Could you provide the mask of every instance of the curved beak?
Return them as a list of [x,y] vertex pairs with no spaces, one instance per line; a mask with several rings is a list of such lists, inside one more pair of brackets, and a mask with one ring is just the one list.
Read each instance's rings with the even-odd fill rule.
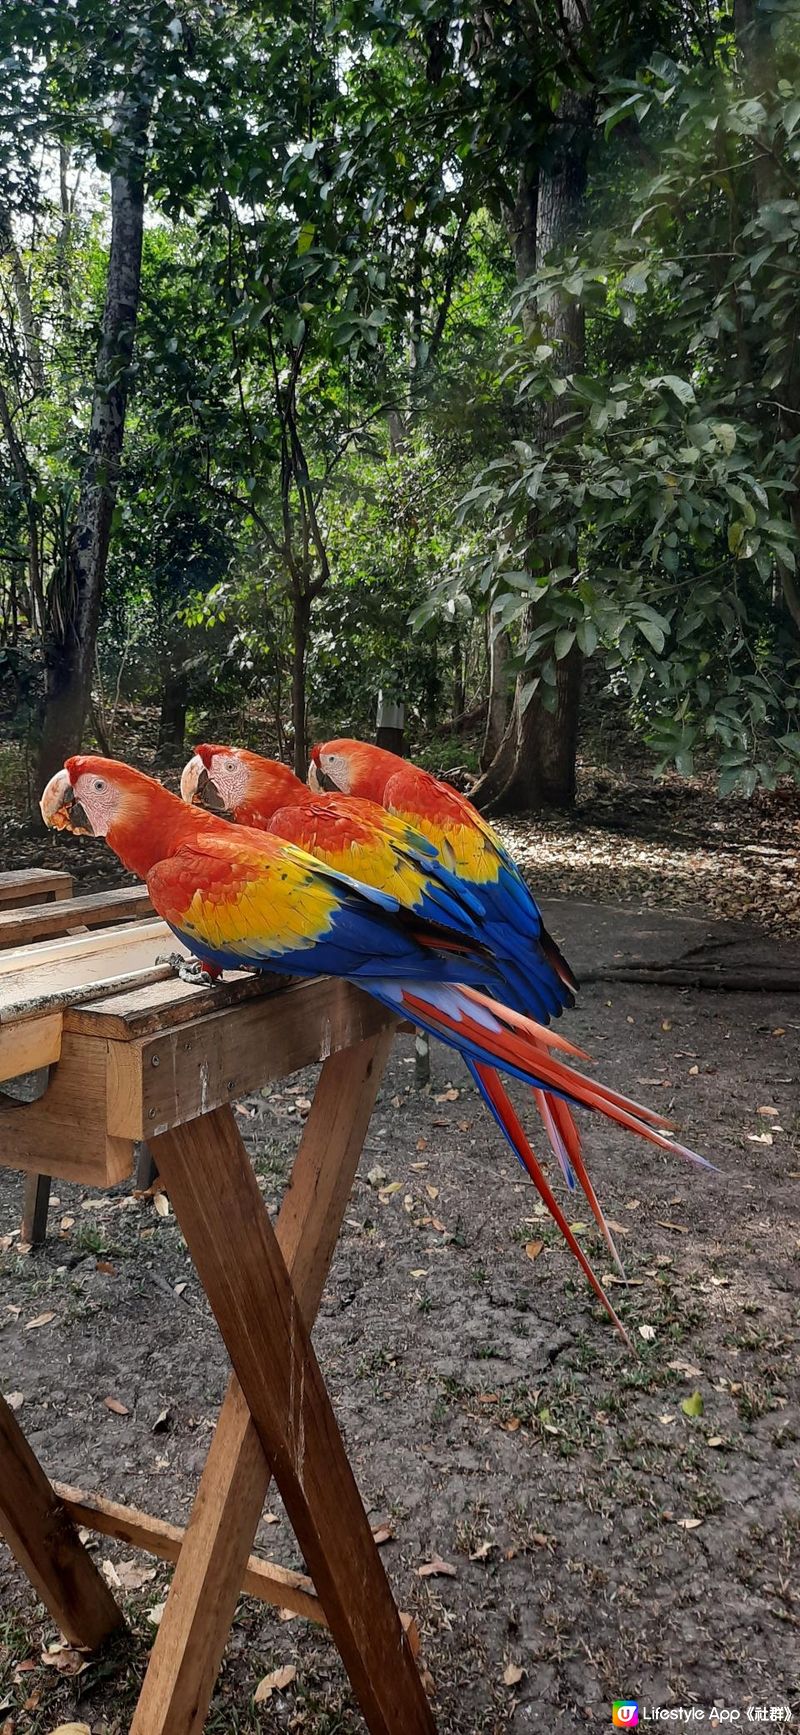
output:
[[318,766],[313,757],[310,761],[307,776],[307,783],[314,793],[319,794],[324,791],[324,785],[322,781],[320,771]]
[[182,772],[180,784],[181,797],[186,804],[197,806],[221,816],[227,815],[228,810],[221,797],[218,789],[199,755],[194,755],[187,763]]
[[62,769],[49,780],[40,800],[40,809],[44,823],[50,829],[64,829],[80,835],[94,836],[93,829],[84,808],[76,798],[67,770]]

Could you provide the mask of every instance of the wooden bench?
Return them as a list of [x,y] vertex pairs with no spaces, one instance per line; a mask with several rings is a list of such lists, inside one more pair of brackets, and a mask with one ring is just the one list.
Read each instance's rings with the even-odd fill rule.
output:
[[[203,1726],[238,1596],[243,1590],[329,1626],[372,1735],[433,1735],[434,1721],[413,1655],[413,1631],[404,1630],[363,1508],[310,1338],[395,1026],[379,1004],[346,983],[328,980],[286,985],[249,976],[212,990],[184,984],[156,960],[176,942],[156,918],[37,942],[0,953],[0,1082],[30,1068],[50,1067],[48,1086],[36,1100],[0,1109],[3,1165],[103,1188],[130,1175],[137,1140],[147,1137],[234,1368],[187,1529],[48,1479],[9,1408],[0,1400],[0,1531],[67,1638],[93,1648],[123,1620],[116,1602],[78,1536],[79,1525],[121,1538],[177,1565],[131,1728],[133,1735],[197,1735]],[[274,1231],[231,1108],[241,1095],[320,1059],[323,1067]],[[250,1554],[271,1476],[276,1479],[308,1571],[297,1575]]]
[[[71,875],[35,869],[0,876],[10,897],[13,884],[19,895],[12,908],[7,907],[8,900],[0,901],[0,951],[75,931],[134,919],[152,910],[145,886],[139,885],[77,897],[72,896],[72,879]],[[50,1190],[50,1176],[30,1173],[24,1184],[22,1211],[22,1240],[29,1245],[41,1244],[46,1235]],[[154,1166],[149,1151],[143,1148],[139,1158],[139,1184],[149,1185],[154,1177]]]

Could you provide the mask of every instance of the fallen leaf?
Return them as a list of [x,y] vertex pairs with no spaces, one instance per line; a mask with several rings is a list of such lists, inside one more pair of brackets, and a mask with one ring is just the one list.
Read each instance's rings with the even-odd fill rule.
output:
[[147,1612],[147,1619],[156,1627],[160,1626],[164,1611],[166,1607],[166,1601],[153,1605]]
[[49,1311],[36,1316],[27,1322],[25,1329],[28,1330],[41,1327],[53,1321],[56,1317],[55,1311]]
[[512,1416],[508,1421],[501,1423],[503,1431],[514,1433],[519,1430],[521,1425],[520,1418],[516,1416]]
[[152,1582],[156,1575],[156,1568],[143,1566],[134,1560],[120,1562],[116,1566],[116,1571],[118,1582],[124,1590],[135,1591]]
[[470,1552],[469,1557],[470,1561],[478,1561],[486,1559],[491,1551],[496,1545],[492,1542],[487,1540],[481,1543],[474,1551]]
[[52,1735],[91,1735],[90,1726],[83,1722],[69,1722],[71,1723],[62,1724],[53,1730]]
[[508,1687],[514,1687],[522,1680],[525,1673],[524,1667],[509,1662],[503,1673],[503,1683]]
[[697,1518],[684,1518],[676,1521],[678,1526],[688,1531],[698,1529],[702,1524],[704,1520]]
[[278,1611],[278,1618],[284,1625],[298,1618],[296,1611],[283,1608]]
[[689,1076],[699,1076],[699,1068],[696,1064],[689,1068]]
[[438,1576],[455,1577],[457,1573],[457,1568],[437,1555],[416,1569],[417,1575],[423,1578]]
[[174,1293],[179,1297],[183,1294],[187,1287],[187,1280],[178,1281],[174,1286]]
[[65,1642],[56,1642],[41,1653],[41,1663],[46,1666],[55,1668],[60,1674],[71,1677],[77,1676],[86,1670],[89,1665],[86,1655],[80,1650],[73,1647]]
[[746,1137],[749,1141],[759,1143],[768,1146],[772,1146],[774,1142],[772,1132],[764,1132],[760,1134],[747,1134]]
[[611,1218],[607,1218],[606,1221],[608,1226],[614,1233],[627,1236],[631,1233],[629,1227]]
[[410,1275],[415,1279],[419,1279],[427,1275],[427,1270],[422,1268],[416,1268],[410,1271]]
[[23,1392],[17,1391],[3,1394],[5,1403],[13,1411],[18,1411],[22,1406],[25,1400]]
[[406,1635],[413,1657],[418,1657],[420,1646],[420,1636],[416,1620],[410,1612],[400,1611],[401,1624]]
[[701,1417],[704,1413],[704,1401],[701,1392],[696,1388],[690,1395],[681,1402],[681,1409],[685,1415],[691,1418]]
[[103,1400],[106,1408],[115,1415],[122,1416],[126,1416],[130,1414],[129,1408],[120,1400],[112,1395],[110,1395]]
[[60,1230],[65,1232],[74,1227],[75,1221],[74,1216],[66,1215],[61,1218],[59,1226]]
[[267,1525],[273,1525],[281,1522],[280,1516],[270,1511],[263,1515],[262,1522]]
[[709,1448],[718,1448],[723,1446],[725,1442],[723,1436],[712,1436],[707,1439],[706,1443]]
[[122,1589],[122,1582],[118,1574],[115,1564],[109,1559],[104,1559],[101,1564],[101,1572],[103,1577],[112,1589]]
[[544,1244],[541,1240],[532,1240],[525,1244],[525,1255],[532,1261],[536,1259],[543,1250]]
[[379,1547],[394,1539],[394,1533],[389,1525],[385,1524],[372,1531],[373,1539],[374,1543]]
[[[416,1142],[416,1151],[421,1152],[427,1148],[427,1139],[420,1137]],[[419,1165],[411,1165],[416,1167]]]
[[655,1330],[650,1324],[643,1324],[638,1328],[638,1332],[643,1341],[651,1342],[655,1340],[656,1334]]
[[682,1234],[688,1234],[689,1230],[688,1226],[683,1225],[667,1220],[657,1220],[656,1221],[658,1225],[670,1231]]
[[437,1094],[434,1099],[436,1103],[453,1102],[459,1099],[460,1095],[460,1091],[455,1088],[451,1087],[441,1093]]
[[439,1194],[439,1189],[432,1185],[426,1183],[425,1190],[427,1195],[432,1201],[438,1198]]
[[95,1268],[97,1271],[104,1274],[115,1275],[116,1271],[114,1266],[110,1261],[102,1260],[97,1260]]
[[673,1413],[664,1413],[659,1416],[659,1420],[662,1425],[667,1426],[674,1424],[676,1417]]
[[672,1020],[662,1020],[661,1027],[662,1031],[670,1031],[672,1028]]
[[155,1194],[153,1200],[154,1209],[160,1216],[165,1217],[170,1216],[170,1205],[165,1193],[163,1191]]
[[777,1118],[779,1114],[779,1110],[773,1106],[765,1105],[757,1108],[756,1113],[761,1116]]
[[377,1190],[385,1184],[388,1178],[386,1172],[378,1164],[367,1173],[367,1179],[370,1186]]
[[254,1694],[254,1704],[260,1704],[270,1699],[274,1691],[282,1691],[296,1679],[297,1671],[293,1665],[285,1665],[265,1676],[259,1681]]
[[394,1181],[379,1189],[379,1199],[384,1203],[402,1189],[402,1183],[399,1181]]
[[667,1364],[670,1370],[682,1373],[689,1377],[699,1377],[703,1371],[700,1368],[693,1365],[684,1360],[676,1359]]

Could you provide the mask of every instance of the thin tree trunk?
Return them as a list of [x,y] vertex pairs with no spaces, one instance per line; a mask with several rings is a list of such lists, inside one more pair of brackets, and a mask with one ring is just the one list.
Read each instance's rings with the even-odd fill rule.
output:
[[295,774],[304,781],[308,767],[306,724],[306,665],[310,626],[311,600],[305,592],[295,592],[293,605],[292,707],[292,719],[294,739],[293,758]]
[[[523,708],[522,696],[537,665],[528,666],[518,678],[511,718],[495,757],[471,794],[478,805],[498,811],[571,805],[575,797],[575,765],[583,658],[575,642],[568,655],[556,664],[556,702],[552,712],[544,707],[539,689]],[[524,282],[550,255],[564,250],[574,230],[584,194],[589,133],[589,99],[569,89],[562,95],[550,150],[542,156],[536,171],[522,168],[512,225],[517,281]],[[581,372],[585,354],[584,315],[580,305],[554,298],[544,312],[548,340],[558,352],[558,366],[563,373]],[[535,435],[542,449],[557,437],[555,422],[562,412],[552,404],[539,411]],[[564,0],[564,18],[578,38],[587,12],[587,0]],[[558,564],[569,565],[576,559],[574,528],[569,526]],[[540,624],[540,609],[532,607],[525,622],[529,633]],[[522,324],[527,330],[533,313],[523,309]],[[536,523],[531,515],[531,540],[535,541]]]
[[178,661],[168,666],[164,671],[158,735],[158,751],[160,755],[180,756],[184,749],[186,729],[187,699],[186,676]]
[[5,206],[0,204],[0,256],[8,254],[11,264],[11,272],[24,340],[29,371],[35,390],[44,392],[45,384],[38,325],[33,310],[26,271],[14,239],[10,215]]
[[509,632],[489,616],[489,694],[486,726],[481,753],[481,766],[485,771],[495,758],[508,726],[510,700],[508,667],[511,650]]
[[111,176],[111,236],[105,304],[97,359],[87,455],[75,519],[70,534],[63,574],[53,579],[48,600],[48,633],[45,653],[46,705],[39,759],[39,776],[44,782],[79,745],[90,700],[94,658],[122,451],[129,379],[139,301],[144,208],[144,176],[149,105],[142,101],[125,103],[120,110],[120,150],[117,165]]

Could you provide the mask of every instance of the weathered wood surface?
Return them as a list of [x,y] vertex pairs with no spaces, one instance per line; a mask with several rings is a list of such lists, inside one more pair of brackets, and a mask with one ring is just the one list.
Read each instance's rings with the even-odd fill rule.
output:
[[371,1735],[432,1735],[434,1720],[372,1535],[297,1299],[231,1109],[226,1107],[160,1136],[155,1154],[179,1224],[213,1310],[343,1662]]
[[164,1031],[135,1043],[112,1042],[109,1046],[108,1130],[113,1136],[151,1140],[172,1126],[187,1122],[248,1092],[361,1041],[394,1021],[378,1002],[346,982],[331,977],[295,985],[279,995],[263,995],[232,1011],[225,1008],[181,1028]]
[[94,1649],[109,1633],[122,1624],[123,1618],[110,1590],[78,1536],[76,1528],[60,1502],[8,1405],[0,1396],[0,1528],[18,1562],[68,1641]]
[[0,1110],[0,1162],[3,1166],[56,1176],[86,1185],[110,1186],[125,1178],[131,1171],[133,1160],[133,1140],[116,1138],[108,1133],[107,1081],[108,1043],[64,1032],[59,1065],[53,1069],[47,1090],[38,1100],[21,1106],[6,1101]]
[[67,898],[26,908],[0,909],[0,947],[17,946],[67,933],[71,929],[83,927],[89,929],[143,917],[153,910],[145,887],[138,886],[131,888],[121,888],[101,893]]
[[14,905],[17,909],[52,898],[59,899],[72,897],[73,881],[71,874],[57,870],[30,868],[29,869],[13,870],[0,873],[0,906]]
[[[200,1735],[241,1587],[247,1559],[271,1480],[271,1470],[238,1380],[234,1374],[226,1394],[185,1535],[183,1549],[151,1657],[131,1735]],[[355,1048],[329,1058],[323,1067],[278,1220],[277,1237],[309,1328],[316,1315],[391,1042],[391,1032],[386,1030]]]
[[[75,1524],[97,1533],[115,1538],[164,1560],[177,1563],[186,1533],[181,1527],[133,1508],[58,1482],[53,1485],[55,1494]],[[251,1595],[275,1607],[286,1608],[318,1624],[328,1625],[311,1579],[251,1553],[244,1567],[240,1585],[241,1594]],[[213,1583],[208,1589],[212,1599],[216,1593]]]

